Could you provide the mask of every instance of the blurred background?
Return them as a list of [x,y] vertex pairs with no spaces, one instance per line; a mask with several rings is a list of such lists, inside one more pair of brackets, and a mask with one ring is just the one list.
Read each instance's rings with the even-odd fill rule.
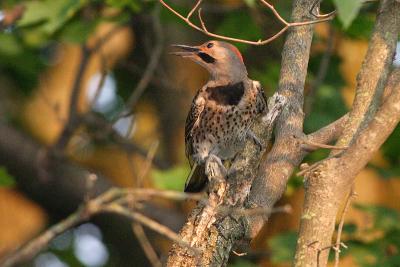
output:
[[[74,211],[82,199],[84,184],[82,172],[87,170],[99,174],[99,191],[112,184],[123,187],[150,187],[182,191],[189,168],[184,152],[184,122],[194,94],[207,81],[207,73],[194,63],[167,55],[171,44],[200,44],[209,38],[192,29],[154,0],[51,0],[33,1],[1,0],[0,8],[0,258]],[[333,121],[347,112],[353,100],[357,74],[368,46],[368,41],[374,24],[378,1],[361,1],[325,0],[320,7],[323,13],[337,9],[337,17],[331,22],[316,25],[305,91],[305,133],[310,133]],[[356,180],[355,190],[358,195],[347,214],[342,240],[349,248],[343,249],[341,266],[400,266],[400,128],[399,126]],[[48,267],[89,266],[151,266],[132,232],[130,222],[118,216],[105,214],[66,232],[54,240],[47,249],[23,266]],[[275,213],[243,257],[232,255],[229,266],[289,266],[293,257],[303,198],[303,178],[293,176],[289,183],[285,195],[277,205],[291,205],[292,213]],[[203,16],[211,32],[234,37],[255,40],[274,35],[283,27],[258,0],[212,0],[202,3]],[[284,36],[263,47],[236,44],[242,53],[251,78],[261,81],[267,95],[272,95],[277,87]],[[145,208],[151,217],[175,230],[179,230],[194,203],[155,200]],[[146,232],[161,259],[167,258],[170,241],[150,231]],[[291,0],[270,1],[285,19],[290,20]],[[169,0],[170,5],[186,15],[195,2]],[[305,162],[315,162],[325,157],[329,151],[319,150],[306,157]],[[156,152],[150,172],[144,171],[148,151]],[[394,61],[394,67],[400,67],[400,55]]]

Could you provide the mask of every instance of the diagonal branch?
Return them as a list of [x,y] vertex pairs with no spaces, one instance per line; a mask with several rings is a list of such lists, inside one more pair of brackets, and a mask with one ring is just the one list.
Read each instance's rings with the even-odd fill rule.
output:
[[11,267],[28,260],[47,247],[52,240],[60,234],[89,219],[97,214],[108,212],[118,214],[131,219],[131,220],[149,228],[158,233],[187,248],[195,254],[199,253],[195,248],[191,248],[189,244],[183,240],[179,235],[166,226],[161,224],[139,212],[128,208],[121,204],[132,199],[135,201],[141,201],[150,197],[163,197],[171,199],[178,199],[182,200],[189,199],[199,199],[198,194],[190,194],[172,191],[166,191],[139,189],[110,188],[105,192],[95,198],[84,201],[77,211],[73,213],[65,219],[54,225],[44,232],[21,247],[21,248],[4,258],[0,263],[1,267]]

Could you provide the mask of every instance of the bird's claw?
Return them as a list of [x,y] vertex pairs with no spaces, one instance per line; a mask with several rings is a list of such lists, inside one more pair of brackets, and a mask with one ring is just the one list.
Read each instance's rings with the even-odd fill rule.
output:
[[214,179],[224,179],[227,175],[227,171],[220,158],[213,154],[210,154],[207,159],[206,161],[205,168],[205,173],[207,176],[209,180]]
[[252,139],[254,143],[258,148],[260,152],[264,150],[264,146],[261,141],[255,134],[252,130],[250,130],[247,132],[247,136]]

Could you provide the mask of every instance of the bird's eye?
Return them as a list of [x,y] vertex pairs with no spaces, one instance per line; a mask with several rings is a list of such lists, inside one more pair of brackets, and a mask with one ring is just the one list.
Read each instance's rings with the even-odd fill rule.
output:
[[212,43],[208,43],[207,46],[207,48],[212,48],[214,44]]

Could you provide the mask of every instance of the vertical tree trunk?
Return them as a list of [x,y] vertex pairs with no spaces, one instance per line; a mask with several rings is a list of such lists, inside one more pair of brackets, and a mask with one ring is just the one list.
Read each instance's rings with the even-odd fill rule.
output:
[[[338,154],[331,154],[330,158],[324,161],[316,168],[306,174],[307,181],[306,186],[305,198],[295,259],[295,266],[326,266],[338,209],[341,202],[349,191],[356,176],[395,127],[397,118],[396,107],[390,105],[397,96],[394,91],[375,117],[376,111],[381,103],[382,93],[385,86],[394,54],[400,26],[400,4],[394,0],[381,1],[376,23],[367,54],[357,80],[356,97],[342,136],[338,141],[338,145],[348,145],[348,149]],[[398,90],[398,70],[389,85],[394,90]],[[371,130],[381,122],[381,131],[376,133]],[[393,113],[392,118],[386,116],[389,108]],[[317,252],[322,249],[321,253]]]

